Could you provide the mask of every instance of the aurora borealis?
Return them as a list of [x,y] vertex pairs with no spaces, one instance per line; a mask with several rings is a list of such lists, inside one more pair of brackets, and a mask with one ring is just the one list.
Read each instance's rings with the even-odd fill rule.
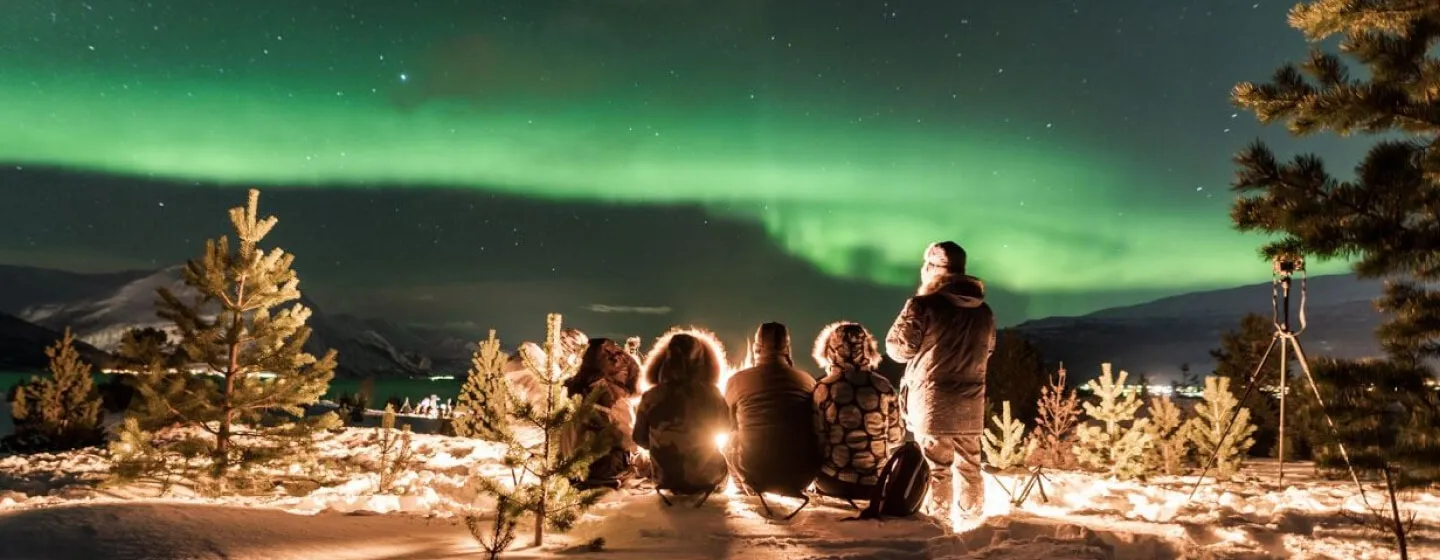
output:
[[[1233,82],[1266,76],[1278,61],[1300,53],[1283,17],[1288,3],[1122,0],[1003,2],[879,2],[631,0],[221,2],[110,0],[89,3],[19,0],[0,22],[0,162],[23,169],[52,168],[135,178],[134,190],[149,180],[190,185],[230,204],[241,185],[321,190],[338,200],[384,189],[392,196],[516,197],[540,202],[664,209],[692,205],[712,219],[760,225],[780,250],[833,278],[910,287],[919,252],[930,241],[951,237],[970,250],[973,271],[999,290],[1026,296],[1026,308],[1006,313],[1012,319],[1081,312],[1164,293],[1243,284],[1268,278],[1253,250],[1261,241],[1229,230],[1229,155],[1254,137],[1279,138],[1228,106],[1226,95]],[[1344,161],[1356,155],[1324,142],[1294,146]],[[39,249],[13,242],[4,251],[22,261]],[[4,185],[0,196],[22,205],[26,197]],[[438,221],[470,221],[460,209]]]

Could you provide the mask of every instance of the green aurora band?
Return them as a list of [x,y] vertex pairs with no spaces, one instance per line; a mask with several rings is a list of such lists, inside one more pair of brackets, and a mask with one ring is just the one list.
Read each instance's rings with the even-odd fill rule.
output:
[[[897,285],[913,285],[921,248],[937,239],[958,239],[972,254],[973,272],[1009,290],[1040,293],[1209,288],[1267,279],[1266,267],[1254,254],[1261,239],[1232,232],[1221,203],[1212,212],[1175,204],[1163,205],[1132,195],[1146,171],[1099,146],[1066,146],[971,129],[962,133],[940,126],[861,125],[836,115],[798,115],[740,105],[667,109],[632,99],[555,103],[498,102],[483,108],[433,102],[403,109],[381,91],[281,90],[239,79],[152,80],[21,71],[0,85],[0,161],[209,182],[341,188],[463,188],[555,200],[650,204],[695,203],[720,216],[757,221],[788,251],[830,274]],[[1329,263],[1324,270],[1340,270],[1344,263]]]

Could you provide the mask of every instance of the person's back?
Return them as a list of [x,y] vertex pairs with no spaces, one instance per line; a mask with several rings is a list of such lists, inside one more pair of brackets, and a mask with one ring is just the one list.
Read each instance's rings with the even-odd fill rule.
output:
[[813,353],[814,358],[827,375],[818,382],[813,395],[822,448],[821,472],[816,482],[817,489],[823,494],[851,500],[869,498],[879,482],[880,472],[893,451],[904,443],[905,431],[896,392],[892,384],[875,370],[881,360],[874,337],[860,324],[841,321],[826,327],[817,338]]
[[814,407],[811,396],[815,385],[814,378],[794,367],[790,354],[789,334],[784,325],[767,322],[758,329],[754,343],[755,366],[734,374],[727,383],[725,398],[735,419],[736,431],[732,439],[732,460],[742,481],[754,491],[793,495],[801,494],[814,480],[819,470],[820,452],[814,424]]
[[711,492],[724,481],[727,471],[725,460],[716,443],[716,437],[731,432],[729,410],[717,386],[722,367],[719,358],[710,347],[688,334],[676,334],[659,342],[645,365],[644,377],[655,385],[643,395],[637,409],[633,437],[636,444],[650,451],[656,488],[680,494]]
[[909,298],[886,336],[886,351],[894,361],[908,363],[901,390],[907,425],[914,434],[932,468],[929,513],[948,518],[952,508],[960,509],[955,514],[977,516],[983,504],[983,482],[980,469],[987,366],[995,341],[995,318],[985,299],[984,282],[966,274],[966,254],[959,245],[949,241],[929,245],[921,271],[922,282],[916,296]]
[[[581,486],[617,486],[631,473],[631,456],[637,449],[631,438],[632,418],[629,401],[637,391],[639,366],[610,339],[599,338],[590,340],[575,375],[564,384],[569,395],[591,398],[596,408],[596,415],[579,428],[606,439],[609,446],[609,452],[593,461]],[[570,453],[581,443],[582,433],[571,430],[561,439],[563,452]]]

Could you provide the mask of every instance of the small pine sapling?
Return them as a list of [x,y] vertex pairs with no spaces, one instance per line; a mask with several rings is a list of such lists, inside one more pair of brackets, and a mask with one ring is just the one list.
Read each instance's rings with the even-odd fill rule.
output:
[[1152,443],[1151,436],[1147,431],[1148,419],[1136,419],[1136,413],[1142,404],[1135,393],[1126,394],[1124,383],[1129,373],[1120,370],[1118,377],[1113,376],[1111,364],[1102,364],[1102,376],[1088,384],[1099,399],[1099,404],[1087,402],[1083,404],[1086,415],[1101,424],[1080,426],[1078,433],[1078,442],[1074,449],[1081,465],[1121,478],[1135,478],[1146,475],[1146,454]]
[[472,536],[486,553],[488,560],[496,560],[508,549],[515,539],[518,525],[519,517],[522,512],[516,510],[514,503],[506,496],[497,497],[496,512],[488,531],[482,526],[482,519],[477,516],[465,516],[465,524]]
[[1002,415],[993,416],[992,421],[999,432],[989,429],[985,429],[982,442],[985,460],[992,468],[1003,471],[1022,466],[1028,450],[1025,441],[1025,425],[1012,417],[1010,401],[1002,401]]
[[1202,462],[1210,461],[1214,457],[1213,473],[1217,480],[1230,480],[1238,471],[1253,441],[1252,436],[1256,429],[1250,422],[1249,410],[1239,406],[1238,401],[1231,392],[1228,378],[1209,376],[1204,381],[1205,386],[1201,402],[1196,405],[1195,416],[1187,421],[1185,428]]
[[1068,469],[1078,466],[1074,451],[1075,430],[1079,423],[1081,410],[1080,401],[1074,389],[1066,389],[1066,373],[1062,363],[1057,373],[1041,391],[1036,426],[1031,435],[1032,445],[1031,463],[1041,467]]
[[[183,267],[183,282],[194,295],[188,298],[161,287],[158,315],[172,322],[179,335],[179,351],[185,362],[203,368],[198,374],[186,370],[153,372],[136,377],[138,398],[131,411],[140,421],[126,424],[127,429],[154,430],[180,426],[152,449],[163,457],[138,457],[133,448],[112,450],[114,473],[121,479],[145,476],[142,466],[155,464],[155,459],[167,459],[205,471],[221,489],[231,482],[244,482],[234,468],[292,467],[314,458],[315,435],[341,424],[334,414],[306,417],[304,406],[316,404],[326,391],[336,365],[334,350],[319,358],[303,350],[312,330],[306,324],[312,313],[300,300],[299,280],[292,266],[293,256],[278,248],[267,251],[258,246],[278,222],[274,217],[260,218],[258,210],[259,191],[250,190],[247,205],[230,209],[229,217],[239,242],[234,251],[227,237],[207,241],[203,255]],[[152,434],[133,434],[154,439]]]
[[100,444],[105,439],[102,427],[102,397],[92,381],[92,366],[82,361],[71,332],[67,327],[59,341],[44,350],[49,360],[49,378],[36,377],[16,387],[10,406],[15,432],[8,442],[10,447],[24,451],[53,451],[73,449]]
[[[521,353],[524,365],[541,386],[541,399],[521,399],[503,380],[503,372],[489,371],[483,374],[497,379],[483,381],[486,386],[506,387],[506,399],[491,398],[479,403],[481,417],[493,419],[508,413],[507,422],[498,425],[489,436],[508,448],[503,463],[511,470],[510,478],[503,481],[482,477],[476,480],[482,492],[513,503],[516,511],[532,515],[534,520],[534,546],[542,546],[546,527],[561,532],[569,530],[583,512],[597,503],[604,494],[605,489],[577,490],[570,481],[584,478],[591,463],[609,451],[612,443],[598,432],[576,428],[586,426],[597,412],[594,400],[601,392],[596,392],[586,399],[567,395],[564,382],[575,373],[578,363],[565,358],[560,339],[562,318],[558,313],[547,316],[546,340],[538,360],[525,352]],[[561,453],[561,436],[572,429],[581,433],[580,442],[569,453]]]
[[378,462],[379,488],[382,492],[390,490],[400,476],[410,471],[414,463],[414,452],[410,427],[407,425],[398,430],[395,428],[396,414],[392,407],[387,406],[383,412],[379,436],[379,451]]
[[491,329],[487,339],[479,343],[476,352],[472,355],[471,366],[456,403],[452,421],[454,431],[457,436],[482,439],[499,442],[508,441],[511,437],[508,426],[508,416],[511,402],[508,381],[503,372],[509,357],[502,351],[500,342],[496,337],[496,331]]
[[1149,456],[1150,468],[1166,475],[1180,475],[1184,470],[1190,450],[1190,442],[1180,408],[1168,397],[1155,397],[1150,400],[1150,422],[1147,428],[1153,443]]

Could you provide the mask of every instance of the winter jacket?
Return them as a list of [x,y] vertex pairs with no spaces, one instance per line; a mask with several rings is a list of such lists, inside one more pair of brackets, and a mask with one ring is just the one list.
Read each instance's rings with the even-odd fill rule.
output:
[[951,272],[934,274],[917,295],[908,299],[886,336],[886,351],[893,360],[908,364],[902,383],[902,404],[910,429],[918,435],[942,436],[980,433],[985,425],[983,413],[987,364],[995,344],[995,319],[990,307],[984,302],[984,285],[979,279]]
[[874,369],[881,362],[874,337],[860,324],[842,322],[826,327],[817,338],[813,355],[818,363],[828,374],[817,383],[813,395],[824,460],[821,465],[821,477],[849,485],[872,487],[878,483],[878,475],[892,452],[905,441],[905,429],[896,392],[892,384]]
[[683,494],[711,492],[726,479],[727,465],[717,443],[717,437],[732,431],[728,409],[717,386],[723,362],[712,346],[690,334],[681,333],[662,338],[646,361],[643,376],[655,384],[642,397],[636,413],[633,437],[637,445],[649,450],[657,488]]
[[638,449],[631,437],[633,423],[630,399],[635,396],[640,367],[617,345],[609,339],[598,338],[590,340],[576,374],[564,384],[570,395],[593,399],[596,414],[587,422],[563,433],[561,437],[562,454],[574,453],[586,432],[602,438],[609,450],[592,463],[585,481],[601,483],[619,480],[629,474],[632,454]]
[[795,368],[790,353],[790,340],[786,327],[778,323],[766,323],[757,330],[753,346],[755,366],[736,373],[729,379],[726,389],[726,400],[737,425],[730,457],[746,485],[757,491],[793,495],[801,494],[814,480],[820,468],[819,438],[815,430],[812,394],[815,384],[813,377]]

